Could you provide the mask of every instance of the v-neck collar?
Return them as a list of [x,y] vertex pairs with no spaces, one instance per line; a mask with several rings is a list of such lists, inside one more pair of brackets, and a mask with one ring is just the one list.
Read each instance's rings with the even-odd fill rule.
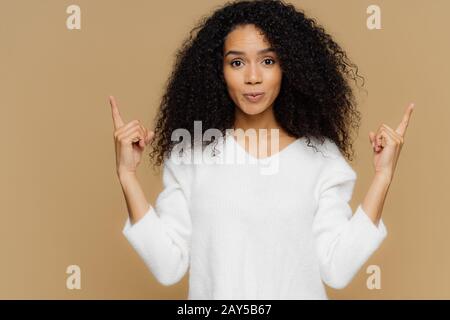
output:
[[276,157],[279,157],[287,153],[291,149],[292,149],[294,145],[298,143],[302,138],[298,138],[274,154],[271,155],[263,158],[259,158],[254,156],[245,150],[245,149],[236,139],[232,134],[229,134],[228,139],[232,141],[231,142],[239,151],[253,160],[257,162],[264,162],[269,161]]

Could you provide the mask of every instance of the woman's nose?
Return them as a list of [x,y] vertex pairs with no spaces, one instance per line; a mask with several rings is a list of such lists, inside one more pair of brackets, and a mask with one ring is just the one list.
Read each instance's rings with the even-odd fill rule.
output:
[[257,65],[255,64],[249,64],[246,71],[245,80],[246,83],[258,83],[262,81],[262,76],[260,71]]

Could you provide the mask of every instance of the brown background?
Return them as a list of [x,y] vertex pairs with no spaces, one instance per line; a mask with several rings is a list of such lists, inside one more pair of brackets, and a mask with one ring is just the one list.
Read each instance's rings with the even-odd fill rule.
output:
[[[224,1],[121,1],[1,0],[0,5],[0,49],[1,157],[2,177],[1,181],[0,280],[0,299],[114,299],[123,298],[152,299],[186,299],[188,276],[174,286],[164,287],[156,281],[121,233],[127,215],[126,206],[115,171],[112,121],[107,96],[113,93],[117,98],[125,121],[140,119],[150,128],[177,49],[197,20],[219,6]],[[383,216],[389,234],[379,250],[374,254],[348,287],[343,290],[328,290],[331,299],[387,299],[450,298],[450,249],[448,190],[450,177],[447,167],[449,162],[450,112],[449,68],[450,44],[448,40],[450,2],[446,0],[346,1],[291,1],[322,24],[347,51],[365,78],[368,95],[357,93],[363,118],[355,146],[357,158],[352,164],[359,176],[351,203],[353,209],[362,201],[373,175],[369,130],[376,130],[382,122],[396,128],[408,102],[413,100],[416,104],[396,173],[385,204]],[[139,169],[139,178],[152,205],[162,188],[160,176],[151,170],[145,157]],[[382,30],[368,30],[366,26],[366,9],[371,3],[381,6]],[[381,290],[369,290],[366,286],[366,267],[371,264],[380,265],[382,273]],[[81,6],[81,30],[67,30],[66,25],[66,9],[71,3]],[[81,290],[67,290],[66,285],[66,268],[73,263],[81,267]]]

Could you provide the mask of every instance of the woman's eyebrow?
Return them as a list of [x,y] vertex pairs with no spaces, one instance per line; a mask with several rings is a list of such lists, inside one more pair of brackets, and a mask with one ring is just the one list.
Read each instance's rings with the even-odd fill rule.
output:
[[[238,55],[245,55],[245,53],[241,51],[229,50],[224,56],[224,58],[231,54]],[[275,50],[274,49],[270,47],[270,48],[263,49],[259,51],[258,52],[259,55],[262,54],[269,52],[275,52]]]

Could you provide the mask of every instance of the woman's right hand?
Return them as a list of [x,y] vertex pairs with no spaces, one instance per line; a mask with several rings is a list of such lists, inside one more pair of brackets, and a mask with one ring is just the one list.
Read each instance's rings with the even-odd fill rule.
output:
[[155,133],[142,126],[139,120],[133,120],[126,124],[124,124],[114,97],[110,95],[109,100],[111,107],[114,129],[114,137],[116,157],[116,166],[117,174],[120,176],[124,174],[135,174],[141,159],[142,154],[148,144],[153,140]]

